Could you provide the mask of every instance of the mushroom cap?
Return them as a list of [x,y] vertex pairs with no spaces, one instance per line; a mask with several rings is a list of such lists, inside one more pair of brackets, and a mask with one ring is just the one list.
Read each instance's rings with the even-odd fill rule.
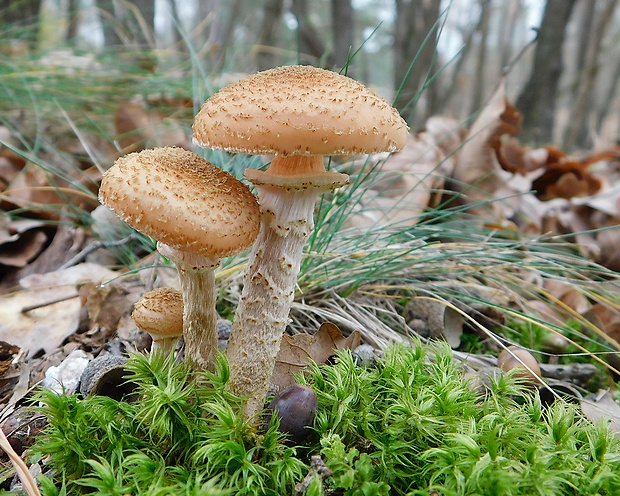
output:
[[183,301],[181,292],[172,288],[157,288],[144,294],[135,305],[132,314],[132,320],[137,327],[152,335],[154,339],[180,337],[183,333]]
[[389,103],[361,83],[331,71],[307,66],[284,66],[254,74],[226,86],[209,98],[196,116],[193,127],[194,142],[200,146],[241,153],[277,155],[345,155],[363,153],[390,152],[402,149],[407,142],[408,125]]
[[220,257],[232,255],[248,248],[258,235],[260,224],[260,211],[257,200],[245,184],[190,151],[174,147],[166,147],[146,150],[121,157],[103,176],[99,194],[99,200],[134,228],[177,250]]

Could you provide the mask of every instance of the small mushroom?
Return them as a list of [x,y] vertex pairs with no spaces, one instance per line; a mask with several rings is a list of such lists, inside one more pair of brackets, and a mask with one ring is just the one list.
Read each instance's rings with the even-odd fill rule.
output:
[[523,379],[529,384],[537,384],[540,382],[541,372],[539,365],[535,357],[528,351],[522,348],[515,346],[510,346],[502,351],[498,357],[498,366],[502,371],[507,372],[511,370],[516,370],[515,376]]
[[151,335],[152,339],[151,353],[160,351],[167,356],[174,350],[179,339],[183,333],[183,300],[181,291],[171,288],[157,288],[144,294],[135,305],[132,314],[133,321],[137,327]]
[[133,153],[121,158],[104,174],[99,192],[99,200],[134,228],[158,240],[158,251],[174,262],[178,269],[183,297],[183,334],[185,342],[185,356],[195,367],[213,371],[215,366],[215,354],[217,350],[215,272],[221,257],[234,255],[250,247],[259,232],[260,212],[256,199],[248,187],[235,178],[190,151],[174,147],[164,147]]
[[324,155],[345,155],[399,150],[407,143],[408,129],[406,123],[389,103],[360,83],[334,72],[307,66],[285,66],[257,73],[225,87],[206,101],[196,117],[193,128],[194,142],[200,146],[233,152],[275,156],[266,171],[247,169],[244,176],[257,188],[262,215],[261,229],[249,258],[243,289],[235,317],[227,352],[231,369],[230,388],[235,393],[249,398],[244,409],[246,417],[252,417],[262,409],[271,378],[282,335],[287,324],[301,262],[303,247],[314,226],[314,209],[317,198],[322,193],[348,184],[348,175],[325,170]]

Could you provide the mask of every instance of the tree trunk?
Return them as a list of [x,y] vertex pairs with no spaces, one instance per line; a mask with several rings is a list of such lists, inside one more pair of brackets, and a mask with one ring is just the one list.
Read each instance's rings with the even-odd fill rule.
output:
[[118,2],[116,6],[114,0],[96,0],[100,18],[103,26],[105,46],[127,45],[137,49],[144,48],[150,49],[155,47],[155,0],[138,0]]
[[[298,41],[299,63],[303,64],[320,65],[325,65],[324,58],[328,55],[326,49],[325,44],[321,41],[323,37],[315,28],[312,24],[309,16],[307,0],[293,0],[292,11],[297,20],[298,26]],[[333,65],[329,60],[326,65]]]
[[283,11],[283,0],[267,0],[264,7],[257,52],[256,60],[258,69],[262,71],[277,66],[275,48],[279,39],[280,27]]
[[508,23],[505,29],[500,30],[499,42],[500,44],[500,66],[502,70],[510,64],[512,55],[512,49],[514,45],[514,37],[518,20],[521,16],[523,7],[520,0],[510,0],[502,7],[502,15],[499,26],[504,26]]
[[[596,121],[596,129],[599,134],[608,115],[614,112],[614,108],[610,103],[615,101],[615,97],[620,97],[620,61],[617,61],[615,68],[608,84],[607,90],[602,100],[602,104],[598,110]],[[620,147],[620,138],[617,138],[615,144]],[[616,115],[620,118],[620,112],[616,111]],[[619,125],[617,129],[620,129]]]
[[96,0],[100,20],[102,25],[104,37],[104,42],[106,47],[111,47],[118,46],[122,44],[121,38],[119,34],[119,26],[116,20],[116,14],[113,0]]
[[[233,0],[226,4],[230,5],[228,14],[222,28],[219,33],[218,39],[214,49],[213,65],[212,70],[217,72],[221,71],[225,64],[227,52],[233,38],[233,34],[236,26],[240,24],[239,19],[241,12],[242,14],[241,4],[241,0]],[[221,22],[223,19],[216,19],[216,23]],[[221,7],[219,12],[222,12]]]
[[521,137],[523,141],[538,144],[548,144],[552,139],[555,120],[556,98],[559,82],[563,70],[562,51],[566,29],[575,0],[547,0],[541,24],[530,77],[522,92],[517,100],[517,108],[523,113],[523,121]]
[[437,25],[440,8],[440,0],[396,0],[396,18],[394,28],[394,57],[395,61],[394,80],[396,92],[395,107],[405,116],[412,114],[419,96],[420,86],[425,80],[433,63],[437,42]]
[[[331,0],[331,15],[333,46],[332,61],[338,69],[348,64],[348,59],[351,52],[354,40],[353,35],[353,10],[351,0]],[[352,69],[347,68],[347,75],[352,76]]]
[[472,99],[470,116],[479,112],[485,100],[488,96],[485,92],[485,70],[487,49],[487,45],[489,29],[490,7],[490,0],[480,0],[481,15],[480,20],[480,35],[478,56],[476,62]]
[[182,29],[180,17],[178,12],[177,3],[175,0],[168,0],[168,6],[169,10],[172,20],[172,37],[173,43],[177,52],[180,53],[187,54],[188,50],[186,44],[181,35],[180,29]]
[[15,36],[26,41],[34,46],[36,44],[39,24],[39,17],[42,0],[24,0],[20,1],[12,0],[0,0],[0,28],[3,31],[8,28],[15,33]]
[[69,0],[68,4],[67,19],[67,30],[65,36],[65,40],[69,43],[75,43],[79,24],[80,16],[80,9],[79,0]]
[[[480,31],[484,18],[484,12],[481,11],[477,24],[462,34],[462,47],[458,56],[452,67],[450,79],[443,92],[437,95],[436,101],[440,102],[444,102],[443,108],[435,107],[431,107],[431,111],[430,115],[435,115],[447,109],[451,109],[451,103],[455,97],[462,99],[462,95],[458,94],[456,90],[457,84],[462,75],[462,70],[473,45],[473,39],[476,33]],[[456,114],[456,110],[452,109],[452,112]]]
[[129,12],[126,21],[126,25],[132,33],[135,41],[140,47],[150,49],[155,48],[155,0],[134,0],[128,4],[133,3],[136,10]]
[[603,38],[612,16],[618,0],[607,0],[596,21],[590,23],[591,32],[584,31],[580,40],[582,44],[587,44],[581,65],[577,67],[581,68],[577,78],[575,95],[573,99],[574,103],[568,125],[564,135],[563,148],[569,150],[575,146],[584,147],[590,147],[590,121],[593,92],[600,65],[598,61]]

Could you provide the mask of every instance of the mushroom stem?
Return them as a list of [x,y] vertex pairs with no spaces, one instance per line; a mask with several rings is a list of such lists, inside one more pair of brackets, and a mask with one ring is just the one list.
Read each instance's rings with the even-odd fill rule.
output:
[[162,243],[158,243],[158,251],[175,263],[178,271],[183,299],[183,335],[185,343],[185,358],[196,368],[215,372],[215,359],[217,347],[217,321],[215,279],[215,269],[219,264],[219,257],[209,257],[176,250]]
[[242,293],[233,324],[227,350],[231,373],[229,387],[236,394],[247,398],[244,410],[245,418],[252,418],[263,409],[281,339],[287,325],[289,312],[293,299],[305,242],[314,227],[313,215],[315,203],[322,188],[313,188],[297,190],[287,190],[273,186],[257,185],[262,214],[261,229],[249,258]]
[[179,339],[178,337],[171,337],[168,338],[153,339],[151,346],[151,353],[162,353],[166,356],[173,352]]

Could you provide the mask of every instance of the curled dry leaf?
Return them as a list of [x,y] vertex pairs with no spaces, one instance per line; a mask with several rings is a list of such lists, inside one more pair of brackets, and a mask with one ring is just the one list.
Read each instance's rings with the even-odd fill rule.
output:
[[313,334],[302,333],[291,336],[284,334],[272,378],[272,383],[280,391],[295,383],[294,374],[301,373],[312,361],[318,364],[326,363],[336,350],[343,349],[353,350],[359,346],[361,339],[361,333],[355,330],[346,338],[335,324],[327,322],[321,325],[318,331]]
[[601,391],[592,397],[585,398],[580,401],[582,411],[587,418],[594,423],[598,423],[602,421],[607,422],[611,430],[615,433],[616,437],[620,437],[620,406],[616,403],[611,395],[608,391]]
[[444,338],[452,348],[457,348],[460,344],[461,336],[463,332],[464,318],[461,313],[452,308],[442,301],[428,298],[412,298],[408,304],[405,311],[411,317],[422,320],[428,328],[425,334],[429,337],[434,338]]
[[[495,149],[500,146],[502,136],[506,134],[515,135],[519,134],[521,117],[520,113],[508,103],[505,97],[505,81],[503,78],[494,93],[473,123],[458,154],[458,158],[453,177],[458,183],[458,189],[466,193],[466,198],[471,202],[481,201],[490,199],[503,183],[503,171],[500,167]],[[487,219],[491,210],[488,206],[474,211]],[[498,215],[497,211],[494,216]]]
[[47,235],[43,230],[45,225],[42,221],[34,220],[12,220],[8,214],[0,214],[0,265],[15,267],[23,267],[41,252],[48,239]]

